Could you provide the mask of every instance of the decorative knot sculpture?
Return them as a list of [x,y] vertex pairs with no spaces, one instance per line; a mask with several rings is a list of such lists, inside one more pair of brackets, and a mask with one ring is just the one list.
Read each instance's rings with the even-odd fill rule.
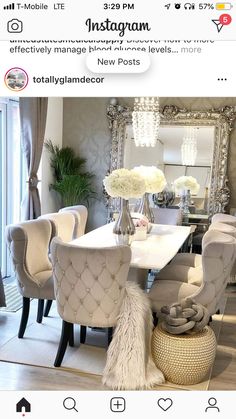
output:
[[208,311],[205,307],[200,304],[198,304],[190,298],[186,298],[179,303],[175,303],[170,306],[163,306],[161,309],[161,317],[162,321],[161,325],[162,329],[169,333],[174,334],[195,333],[201,331],[209,322],[210,316]]

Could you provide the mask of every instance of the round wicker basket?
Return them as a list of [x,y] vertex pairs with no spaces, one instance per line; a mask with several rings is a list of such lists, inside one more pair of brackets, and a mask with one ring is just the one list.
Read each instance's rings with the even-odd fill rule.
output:
[[160,326],[155,328],[152,337],[152,353],[153,359],[156,365],[163,373],[166,379],[171,382],[177,384],[195,384],[203,381],[206,375],[212,366],[215,357],[216,349],[216,340],[214,332],[210,327],[206,326],[202,331],[195,334],[172,335],[162,330]]

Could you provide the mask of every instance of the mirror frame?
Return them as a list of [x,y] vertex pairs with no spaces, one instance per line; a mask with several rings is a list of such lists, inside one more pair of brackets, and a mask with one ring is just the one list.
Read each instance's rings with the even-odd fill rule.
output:
[[[191,125],[196,126],[215,126],[215,138],[213,150],[213,157],[211,173],[211,178],[209,192],[209,201],[208,212],[210,217],[216,213],[224,213],[229,202],[230,196],[230,191],[228,185],[227,171],[228,153],[230,134],[233,128],[233,123],[236,117],[235,108],[230,106],[217,109],[203,110],[193,110],[181,109],[174,105],[169,105],[160,109],[161,121],[161,125],[176,126],[187,126]],[[107,108],[107,115],[112,138],[111,149],[111,156],[109,172],[123,167],[123,163],[124,145],[126,129],[126,124],[132,124],[132,108],[123,106],[117,104],[114,98]],[[107,205],[114,205],[111,200]]]

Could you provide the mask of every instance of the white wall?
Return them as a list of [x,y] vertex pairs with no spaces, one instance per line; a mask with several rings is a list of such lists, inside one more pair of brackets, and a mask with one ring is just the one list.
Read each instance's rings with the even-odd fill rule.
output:
[[[49,186],[52,181],[52,174],[50,164],[50,160],[48,152],[44,147],[43,151],[40,170],[39,175],[41,190],[41,210],[42,214],[58,211],[59,207],[59,202],[54,192],[49,190]],[[51,140],[55,144],[62,146],[63,115],[63,98],[49,98],[48,105],[48,111],[46,127],[45,136],[45,140]]]

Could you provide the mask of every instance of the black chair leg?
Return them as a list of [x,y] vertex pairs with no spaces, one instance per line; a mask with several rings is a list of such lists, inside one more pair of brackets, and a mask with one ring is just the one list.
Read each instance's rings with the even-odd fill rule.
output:
[[152,313],[153,317],[153,326],[156,327],[158,323],[158,318],[156,313],[154,312]]
[[71,329],[69,339],[69,346],[72,347],[74,346],[74,324],[71,324]]
[[36,318],[37,323],[42,323],[43,315],[44,305],[44,301],[43,299],[39,299],[38,302],[38,307],[37,316],[37,320]]
[[21,319],[18,335],[18,338],[23,338],[24,334],[27,324],[29,315],[30,303],[30,298],[24,297],[23,298],[23,305]]
[[86,326],[82,326],[81,324],[80,329],[80,343],[84,344],[86,339]]
[[47,300],[46,305],[44,312],[44,317],[48,317],[48,313],[49,314],[52,303],[52,300]]
[[54,364],[55,367],[60,367],[66,350],[68,342],[69,342],[71,334],[71,330],[73,330],[73,324],[67,322],[63,320],[62,322],[62,326],[61,335],[60,341],[57,353]]
[[109,347],[110,344],[112,339],[113,333],[113,328],[111,327],[110,326],[107,330],[107,346]]

